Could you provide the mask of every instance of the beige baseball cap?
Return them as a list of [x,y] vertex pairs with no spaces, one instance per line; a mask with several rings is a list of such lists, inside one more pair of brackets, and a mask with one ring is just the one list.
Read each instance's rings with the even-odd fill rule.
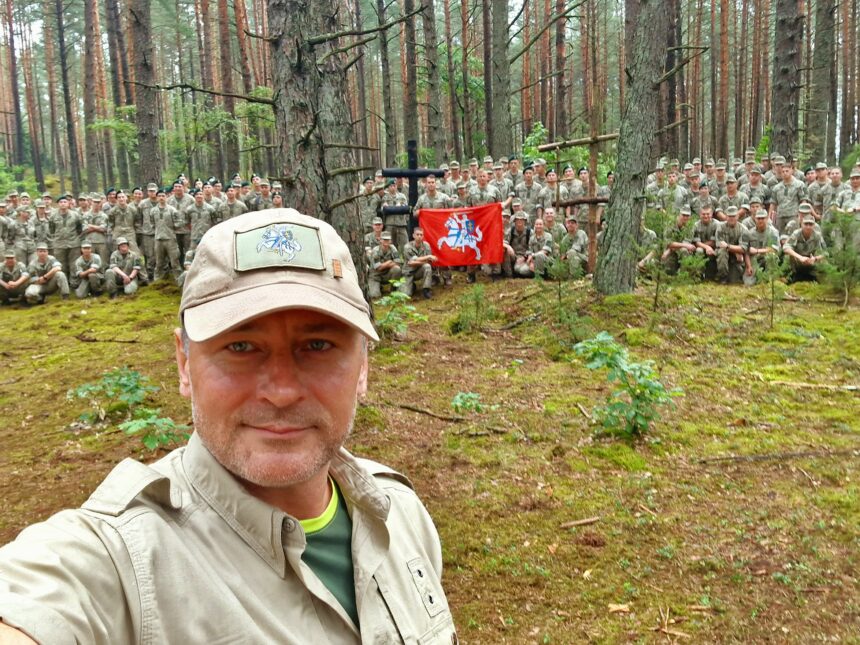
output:
[[190,339],[196,342],[204,341],[262,315],[288,309],[309,309],[329,315],[353,327],[372,340],[378,340],[348,247],[332,226],[319,219],[302,214],[290,207],[247,213],[220,223],[206,232],[197,248],[195,257],[187,275],[180,305],[180,318]]

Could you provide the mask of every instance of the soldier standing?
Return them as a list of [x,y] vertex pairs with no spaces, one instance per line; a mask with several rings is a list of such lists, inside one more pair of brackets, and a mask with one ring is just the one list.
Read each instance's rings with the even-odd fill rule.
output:
[[203,191],[192,191],[194,203],[184,213],[186,219],[189,223],[191,229],[190,250],[196,250],[203,236],[215,223],[215,211],[212,206],[206,203]]
[[158,204],[149,211],[153,219],[155,234],[155,250],[156,262],[154,276],[155,281],[164,278],[168,270],[172,271],[176,279],[181,272],[180,265],[180,252],[177,240],[176,230],[183,230],[185,221],[183,217],[173,206],[168,205],[166,193],[163,189],[159,189],[157,193]]
[[[408,241],[408,236],[407,231],[409,214],[384,214],[385,230],[391,233],[393,244],[397,249],[402,249]],[[408,205],[408,199],[403,193],[398,191],[394,178],[389,178],[385,184],[385,192],[382,198],[381,202],[383,206],[404,206]]]
[[554,255],[555,247],[552,237],[544,228],[544,221],[538,217],[535,221],[533,233],[529,241],[527,261],[529,270],[533,276],[538,275],[544,277],[547,265]]
[[780,171],[782,180],[773,187],[773,201],[770,207],[770,214],[778,230],[781,234],[788,222],[797,216],[797,210],[801,202],[807,198],[805,183],[794,176],[794,171],[790,164],[784,164]]
[[62,196],[58,201],[58,211],[52,216],[50,229],[53,247],[54,257],[60,264],[64,277],[67,281],[67,276],[74,275],[74,262],[80,254],[81,237],[83,230],[83,223],[79,214],[70,209],[68,196]]

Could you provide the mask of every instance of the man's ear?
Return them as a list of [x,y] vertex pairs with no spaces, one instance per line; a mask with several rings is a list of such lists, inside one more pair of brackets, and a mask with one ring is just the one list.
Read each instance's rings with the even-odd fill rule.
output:
[[181,328],[174,329],[175,352],[177,364],[179,380],[179,390],[182,396],[189,398],[191,397],[191,384],[189,359],[184,347]]

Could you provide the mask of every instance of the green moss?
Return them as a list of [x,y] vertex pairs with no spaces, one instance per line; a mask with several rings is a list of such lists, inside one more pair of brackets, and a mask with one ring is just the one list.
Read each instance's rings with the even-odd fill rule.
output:
[[647,461],[629,445],[622,443],[613,443],[615,444],[593,446],[586,448],[583,452],[588,455],[602,460],[629,472],[637,472],[646,470],[648,466]]
[[634,347],[646,346],[647,347],[659,347],[662,343],[660,336],[647,329],[633,327],[629,328],[624,331],[625,340],[629,346]]

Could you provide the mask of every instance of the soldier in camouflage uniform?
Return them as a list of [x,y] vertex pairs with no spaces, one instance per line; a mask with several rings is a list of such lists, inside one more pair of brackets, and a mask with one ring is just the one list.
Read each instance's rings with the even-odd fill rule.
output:
[[0,269],[0,304],[7,305],[14,299],[17,300],[23,296],[27,286],[29,275],[25,264],[17,260],[15,252],[11,250],[4,251],[4,262]]
[[706,262],[703,271],[703,277],[711,281],[716,277],[717,267],[717,246],[716,242],[717,234],[720,228],[720,222],[714,219],[711,209],[703,206],[699,213],[699,220],[693,227],[693,243],[696,248],[695,253],[705,258]]
[[422,294],[425,299],[429,299],[432,294],[431,290],[433,273],[431,264],[438,259],[432,253],[430,246],[424,239],[424,234],[421,228],[415,227],[413,231],[413,240],[404,247],[404,262],[402,270],[404,281],[401,287],[402,291],[411,297],[413,293],[415,282],[420,282],[422,289]]
[[176,283],[179,288],[183,289],[187,274],[190,269],[193,262],[196,251],[191,249],[185,253],[183,260],[183,271],[176,279]]
[[174,232],[180,257],[190,248],[190,229],[188,221],[184,216],[186,209],[193,205],[194,201],[193,197],[185,191],[185,186],[182,181],[178,180],[173,185],[173,191],[171,196],[167,200],[167,205],[175,209],[178,214],[182,217],[182,222],[177,221],[177,226]]
[[489,182],[491,186],[495,188],[500,196],[503,203],[503,210],[509,206],[514,190],[511,180],[504,177],[503,170],[503,166],[500,162],[493,165],[493,179]]
[[376,215],[375,204],[373,199],[374,195],[373,187],[375,182],[371,177],[367,176],[363,180],[358,201],[360,218],[363,232],[366,234],[372,231],[372,226],[371,222]]
[[456,193],[456,183],[452,179],[451,171],[446,163],[439,166],[445,173],[442,179],[437,179],[437,189],[445,194],[450,198],[454,197]]
[[691,210],[685,207],[680,210],[676,220],[668,226],[664,238],[668,243],[661,256],[661,261],[668,274],[675,275],[680,268],[682,259],[695,252],[697,248],[693,241],[693,228],[690,224]]
[[384,231],[381,236],[381,244],[371,252],[371,270],[368,274],[368,294],[371,299],[381,298],[381,285],[398,279],[402,277],[401,258],[397,249],[392,243],[392,234],[388,231]]
[[[51,226],[50,215],[45,204],[36,202],[36,216],[33,220],[34,231],[35,233],[34,239],[36,244],[41,243],[46,244],[49,249],[52,249],[53,241],[51,233]],[[32,260],[28,260],[28,267]]]
[[383,230],[383,221],[381,217],[375,217],[372,221],[372,231],[364,235],[364,243],[365,251],[369,261],[372,250],[381,244],[381,237]]
[[[391,233],[392,243],[398,250],[404,247],[408,241],[408,226],[409,214],[384,214],[385,230]],[[385,192],[382,197],[381,203],[383,208],[386,206],[404,206],[408,205],[408,199],[404,193],[398,191],[395,179],[389,178],[386,182]]]
[[[452,201],[450,197],[438,189],[438,181],[436,177],[432,175],[426,178],[425,183],[425,192],[418,199],[415,207],[417,211],[421,209],[436,209],[447,208],[452,205]],[[441,280],[447,285],[451,285],[451,270],[447,267],[440,267],[439,272]],[[404,267],[404,275],[406,272],[406,267]]]
[[559,244],[560,258],[568,263],[571,278],[572,277],[577,277],[587,274],[588,250],[589,241],[587,233],[579,228],[578,219],[577,215],[569,215],[566,219],[566,231]]
[[772,191],[763,180],[761,165],[755,165],[751,170],[749,182],[745,186],[744,191],[750,199],[758,198],[761,205],[767,209],[772,201]]
[[528,250],[527,261],[529,269],[533,275],[545,276],[547,264],[551,260],[555,253],[555,244],[550,233],[544,229],[544,221],[540,218],[536,218],[534,225],[534,229],[528,244]]
[[480,206],[492,203],[504,201],[498,190],[489,183],[489,175],[486,170],[482,168],[478,171],[476,188],[470,193],[467,201],[469,206]]
[[858,220],[860,220],[860,168],[854,168],[850,175],[850,188],[842,191],[836,200],[835,207],[836,211],[846,213],[853,212]]
[[686,188],[678,183],[678,176],[676,172],[672,171],[668,174],[666,186],[658,191],[656,195],[656,202],[659,209],[675,212],[679,211],[683,206],[688,206],[691,198],[690,194]]
[[828,191],[829,180],[828,175],[828,167],[826,163],[818,162],[815,167],[815,180],[807,186],[807,192],[817,221],[820,221],[824,215],[825,209],[824,199]]
[[69,208],[68,196],[63,196],[58,201],[58,210],[51,218],[50,230],[54,256],[60,263],[65,280],[69,276],[74,274],[74,262],[80,254],[81,237],[83,230],[83,222],[79,214]]
[[709,187],[710,195],[719,201],[719,200],[726,192],[727,171],[725,162],[721,159],[715,167],[714,177],[708,181]]
[[568,198],[572,200],[577,198],[584,197],[588,186],[584,186],[581,180],[577,178],[574,168],[569,164],[564,167],[561,183],[566,189],[568,194]]
[[174,207],[167,204],[166,192],[160,189],[157,193],[158,204],[149,211],[154,223],[155,235],[155,251],[156,261],[154,273],[154,280],[158,281],[166,276],[168,270],[172,271],[174,278],[178,278],[180,272],[180,252],[178,244],[176,231],[184,229],[185,219]]
[[234,183],[226,190],[226,199],[219,207],[217,214],[218,222],[227,220],[247,212],[248,208],[238,197],[238,188]]
[[456,185],[457,193],[453,200],[450,203],[450,207],[455,208],[464,208],[469,206],[468,201],[469,200],[468,185],[466,182],[461,181]]
[[[557,201],[562,202],[567,201],[569,198],[566,188],[558,182],[558,176],[555,168],[550,168],[546,174],[546,184],[538,195],[536,216],[543,219],[545,210],[550,207],[554,207]],[[567,207],[559,207],[559,212],[566,215],[568,211]]]
[[826,260],[826,245],[821,233],[815,230],[816,224],[815,218],[811,213],[807,213],[802,220],[801,228],[795,231],[784,244],[783,251],[789,259],[791,270],[789,282],[804,280],[816,280],[815,269]]
[[781,234],[789,221],[797,217],[797,210],[801,202],[807,199],[807,193],[805,183],[794,176],[794,171],[790,164],[784,164],[781,169],[782,180],[772,188],[773,201],[770,207],[770,215],[774,219],[777,229]]
[[116,239],[117,249],[111,255],[108,269],[105,273],[106,288],[110,298],[116,298],[120,286],[125,295],[132,295],[137,291],[139,284],[139,279],[143,270],[143,262],[140,255],[130,250],[129,241],[125,238],[121,237]]
[[203,236],[210,228],[216,224],[216,214],[214,208],[205,202],[205,197],[202,191],[193,191],[194,204],[185,210],[185,217],[189,222],[191,229],[190,250],[196,250]]
[[[137,222],[142,218],[138,208],[129,203],[128,195],[124,192],[118,192],[116,198],[116,205],[111,208],[107,218],[110,224],[113,239],[124,237],[129,241],[130,248],[136,253],[140,254],[140,249],[137,244],[136,229]],[[103,250],[94,243],[94,247],[107,263],[109,256],[106,245]],[[142,219],[139,225],[143,231]]]
[[532,166],[527,166],[523,172],[523,181],[515,187],[516,197],[521,201],[524,211],[533,219],[536,215],[536,211],[538,203],[538,198],[542,188],[534,179],[534,170]]
[[27,266],[35,259],[36,233],[36,228],[31,218],[31,212],[27,209],[19,209],[17,220],[12,222],[11,235],[10,239],[14,248],[18,261]]
[[504,248],[503,271],[505,276],[531,277],[534,275],[528,264],[529,244],[532,232],[527,223],[527,215],[524,211],[515,209],[513,216],[513,224],[507,233],[504,242]]
[[708,183],[703,181],[699,186],[699,190],[698,195],[691,200],[690,205],[691,214],[698,214],[703,207],[710,207],[713,213],[716,209],[718,204],[716,198],[710,195],[710,187]]
[[75,260],[75,272],[72,286],[75,288],[75,294],[78,299],[83,299],[90,295],[97,297],[102,293],[104,286],[104,265],[99,255],[94,252],[92,243],[84,241],[81,246],[81,255]]
[[544,212],[543,221],[544,219],[544,228],[552,237],[555,244],[558,245],[567,232],[565,226],[556,221],[556,210],[552,207],[547,207]]
[[759,266],[763,266],[767,255],[779,253],[779,232],[770,224],[768,213],[762,209],[755,211],[755,224],[752,228],[748,228],[742,233],[741,244],[745,253],[745,261],[744,284],[750,286],[756,283],[756,271]]
[[[784,244],[787,239],[796,231],[802,229],[802,223],[807,215],[814,215],[813,208],[809,202],[803,202],[798,209],[798,216],[787,224],[783,232],[780,237],[780,241]],[[814,228],[817,233],[821,233],[821,228],[817,222],[816,223]]]
[[66,275],[62,270],[62,264],[54,257],[48,254],[47,245],[39,243],[36,250],[36,260],[28,266],[29,282],[24,294],[26,301],[30,304],[44,303],[46,296],[59,291],[63,299],[68,299],[70,293],[68,280]]
[[742,238],[745,228],[738,222],[738,209],[732,205],[725,210],[726,220],[719,228],[716,233],[717,267],[717,278],[723,283],[736,283],[741,281],[745,267],[744,260],[744,249],[742,245]]
[[721,221],[726,221],[726,210],[730,207],[740,208],[742,204],[748,203],[749,197],[746,193],[739,190],[737,180],[734,175],[727,175],[725,183],[725,192],[718,200],[715,218]]

